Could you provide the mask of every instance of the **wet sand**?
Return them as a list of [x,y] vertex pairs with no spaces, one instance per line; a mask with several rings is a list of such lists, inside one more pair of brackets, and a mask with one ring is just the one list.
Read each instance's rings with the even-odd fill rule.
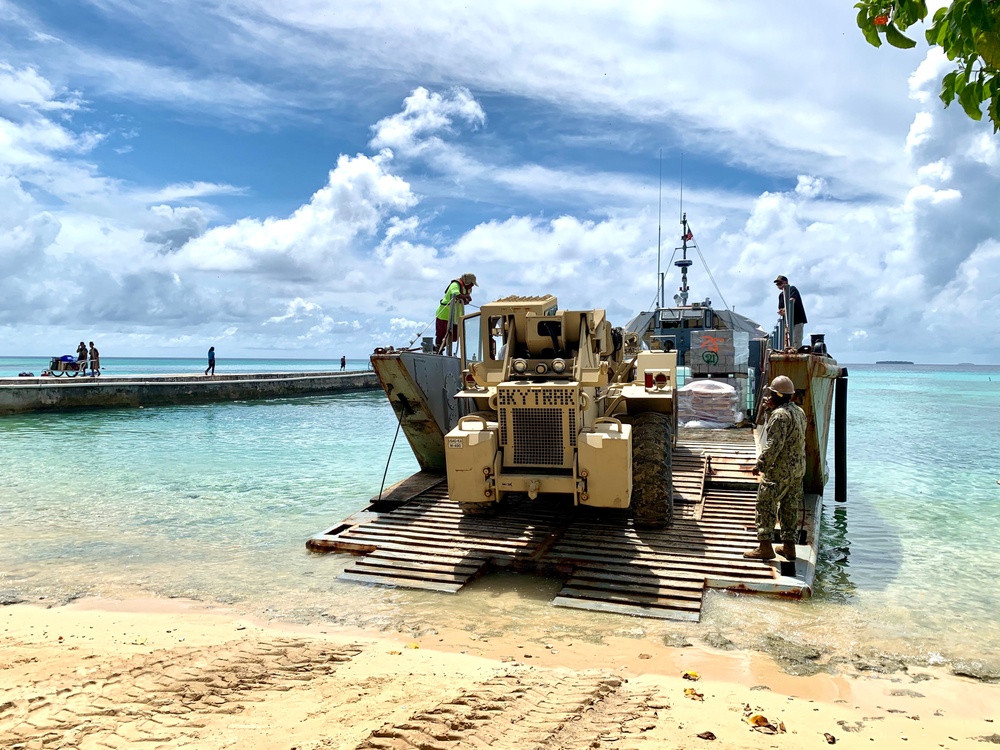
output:
[[0,608],[0,747],[9,748],[322,748],[800,748],[836,744],[851,747],[983,747],[1000,740],[1000,687],[930,669],[913,668],[887,675],[850,671],[793,677],[762,652],[672,647],[652,638],[607,637],[600,641],[525,639],[522,634],[488,638],[463,630],[440,628],[414,636],[328,625],[305,626],[248,620],[236,612],[178,600],[90,600],[49,608],[24,603]]

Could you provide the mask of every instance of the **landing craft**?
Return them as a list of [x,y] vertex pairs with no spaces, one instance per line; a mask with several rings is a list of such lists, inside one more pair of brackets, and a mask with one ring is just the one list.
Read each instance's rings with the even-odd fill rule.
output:
[[[835,383],[846,385],[846,375],[821,344],[794,351],[778,346],[785,338],[780,326],[769,337],[753,321],[706,304],[687,305],[687,268],[684,264],[678,304],[641,313],[623,329],[611,325],[603,310],[560,310],[555,295],[501,298],[462,318],[457,342],[446,342],[445,354],[435,354],[428,339],[420,349],[379,348],[370,359],[422,470],[372,499],[369,507],[308,540],[309,549],[363,553],[340,577],[345,580],[455,593],[484,572],[501,569],[559,576],[566,582],[552,603],[562,606],[680,620],[699,620],[704,590],[714,588],[801,597],[810,595],[815,568],[823,487],[826,482],[826,448]],[[791,378],[807,418],[807,470],[796,560],[746,560],[741,553],[756,545],[754,514],[757,480],[751,471],[763,440],[755,405],[761,385],[782,374]],[[694,429],[679,423],[705,395],[705,386],[722,387],[731,406],[728,429]],[[685,218],[682,243],[692,241]]]

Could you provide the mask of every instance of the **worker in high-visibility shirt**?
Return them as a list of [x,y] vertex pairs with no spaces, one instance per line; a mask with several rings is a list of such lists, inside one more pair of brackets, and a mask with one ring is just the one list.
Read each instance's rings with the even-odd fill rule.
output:
[[436,313],[435,346],[435,351],[441,352],[449,331],[450,323],[450,343],[458,340],[458,322],[464,314],[464,304],[471,302],[472,287],[478,285],[475,274],[466,273],[457,279],[451,281],[445,291]]

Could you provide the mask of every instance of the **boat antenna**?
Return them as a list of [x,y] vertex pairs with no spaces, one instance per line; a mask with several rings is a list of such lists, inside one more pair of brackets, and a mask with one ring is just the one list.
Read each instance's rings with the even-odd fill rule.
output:
[[663,308],[663,296],[664,292],[663,285],[663,275],[661,271],[661,243],[662,221],[662,147],[659,152],[659,183],[658,206],[658,229],[657,252],[658,261],[657,272],[657,292],[658,306]]
[[680,170],[681,174],[680,185],[680,221],[682,228],[682,258],[673,264],[681,269],[681,284],[679,292],[675,297],[681,307],[687,306],[689,288],[687,278],[687,272],[693,261],[687,258],[687,254],[688,242],[694,238],[689,229],[686,216],[683,210],[683,153],[682,151]]
[[683,207],[683,152],[681,152],[680,159],[680,190],[679,213],[681,218],[683,224],[683,214],[684,216]]
[[693,261],[687,258],[688,242],[694,238],[689,229],[686,214],[682,213],[681,218],[682,232],[682,259],[675,261],[674,265],[680,268],[681,272],[681,284],[679,294],[674,297],[679,300],[680,307],[687,306],[689,289],[687,277],[688,268],[693,264]]

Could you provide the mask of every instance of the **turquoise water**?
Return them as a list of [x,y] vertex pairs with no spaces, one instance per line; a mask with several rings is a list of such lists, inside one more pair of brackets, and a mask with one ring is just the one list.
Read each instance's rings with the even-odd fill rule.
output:
[[[137,358],[101,357],[101,373],[106,376],[154,375],[196,373],[203,372],[207,365],[207,354],[205,358]],[[230,359],[219,356],[217,360],[216,374],[227,374],[266,372],[321,372],[340,371],[340,358],[303,360],[299,359]],[[51,357],[0,357],[0,377],[16,377],[22,372],[28,372],[38,376],[45,370],[49,368]],[[360,370],[371,369],[368,360],[347,359],[347,370]]]
[[[974,658],[1000,662],[1000,596],[994,579],[1000,563],[995,521],[1000,507],[1000,425],[1000,367],[918,367],[850,366],[848,500],[842,505],[827,499],[815,598],[801,603],[719,593],[709,594],[702,623],[693,626],[566,610],[547,605],[559,583],[518,576],[488,577],[456,596],[345,584],[335,580],[350,556],[308,553],[304,541],[364,506],[382,485],[409,476],[417,467],[402,436],[388,462],[397,421],[380,391],[262,402],[0,417],[0,462],[4,479],[0,496],[0,600],[20,597],[60,602],[87,595],[183,597],[230,604],[253,612],[304,621],[322,620],[419,630],[446,621],[472,628],[529,629],[534,632],[682,634],[693,639],[719,632],[742,646],[756,647],[769,631],[789,633],[843,656],[875,650],[932,662]],[[245,371],[310,370],[314,363],[247,361]],[[121,365],[147,374],[155,361],[176,369],[180,360],[133,360]]]

